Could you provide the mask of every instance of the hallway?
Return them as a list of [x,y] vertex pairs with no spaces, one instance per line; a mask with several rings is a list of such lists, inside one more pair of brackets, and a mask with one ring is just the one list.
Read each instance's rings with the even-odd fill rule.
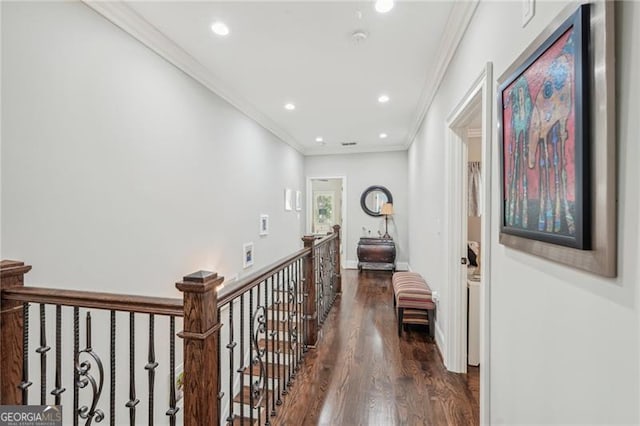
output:
[[343,270],[343,294],[337,300],[323,327],[317,350],[311,350],[296,377],[291,397],[286,398],[277,423],[291,425],[473,425],[478,424],[479,412],[477,394],[479,379],[477,368],[470,372],[469,379],[464,375],[447,372],[435,345],[427,340],[427,332],[420,328],[409,328],[400,340],[397,335],[391,288],[391,274],[380,272],[364,272],[360,274],[354,270]]

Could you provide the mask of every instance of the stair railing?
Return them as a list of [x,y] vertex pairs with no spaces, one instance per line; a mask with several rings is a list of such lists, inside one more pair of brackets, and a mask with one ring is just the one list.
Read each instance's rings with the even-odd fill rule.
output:
[[[112,425],[128,422],[133,425],[145,420],[150,425],[166,422],[174,426],[178,420],[180,392],[183,398],[182,419],[185,425],[240,424],[270,424],[285,396],[292,390],[292,384],[306,352],[317,345],[319,330],[341,288],[339,226],[334,226],[334,232],[322,238],[304,237],[304,248],[272,265],[228,286],[215,272],[201,271],[185,276],[176,286],[183,294],[183,299],[139,296],[24,286],[24,276],[32,267],[21,262],[3,260],[0,266],[1,309],[0,382],[0,405],[61,405],[61,401],[72,401],[73,409],[64,411],[65,425],[71,420],[74,425],[107,422]],[[168,395],[163,402],[157,399],[157,377],[169,377]],[[30,355],[40,359],[39,378],[30,373]],[[183,339],[182,353],[176,351],[176,322],[184,328],[177,336]],[[145,321],[147,331],[141,343],[136,321]],[[33,335],[32,312],[38,313],[39,335]],[[29,397],[32,381],[39,385],[39,399]],[[68,323],[73,324],[72,343],[64,341],[68,331]],[[103,361],[104,355],[96,347],[107,347],[109,365]],[[182,377],[176,376],[181,354],[183,365]],[[141,350],[146,352],[145,363],[136,362]],[[128,326],[128,334],[117,327],[124,321]],[[129,392],[120,396],[123,379]],[[95,336],[109,335],[109,345]],[[147,401],[141,401],[142,388],[146,388]],[[108,389],[108,409],[102,396]],[[146,386],[140,386],[141,373],[145,376]],[[156,334],[167,337],[168,342],[156,338]],[[123,360],[122,345],[129,351]],[[161,348],[169,353],[157,357]],[[158,413],[165,414],[167,420],[160,420]],[[167,360],[162,366],[159,358]]]

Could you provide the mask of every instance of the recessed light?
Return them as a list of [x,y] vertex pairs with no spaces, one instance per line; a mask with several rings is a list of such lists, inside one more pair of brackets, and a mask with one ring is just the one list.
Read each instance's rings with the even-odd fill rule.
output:
[[388,95],[384,94],[378,97],[378,102],[381,103],[387,103],[390,99]]
[[220,21],[217,21],[213,23],[212,22],[211,29],[216,35],[223,36],[227,36],[230,32],[229,28],[224,22]]
[[324,141],[322,137],[316,137],[315,140],[316,142],[320,143]]
[[383,139],[387,138],[388,135],[385,133],[380,133],[379,136],[382,140]]
[[286,103],[284,106],[285,109],[290,111],[295,110],[296,106],[292,103]]
[[375,10],[380,13],[386,13],[393,9],[394,5],[394,0],[377,0],[375,3]]

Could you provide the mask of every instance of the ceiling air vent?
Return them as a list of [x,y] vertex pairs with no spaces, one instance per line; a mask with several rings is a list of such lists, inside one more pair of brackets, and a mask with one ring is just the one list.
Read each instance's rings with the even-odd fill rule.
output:
[[344,146],[354,146],[358,143],[356,142],[342,142],[341,145]]

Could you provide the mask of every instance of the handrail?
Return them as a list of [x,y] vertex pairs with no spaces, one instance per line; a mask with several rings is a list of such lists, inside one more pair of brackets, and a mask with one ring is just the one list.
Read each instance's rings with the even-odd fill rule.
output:
[[8,289],[2,290],[2,299],[23,302],[48,304],[129,312],[155,314],[182,317],[184,313],[182,299],[141,296],[96,292],[35,287],[17,287]]
[[283,258],[268,266],[259,270],[235,283],[232,287],[227,287],[223,286],[218,292],[218,306],[221,307],[225,304],[231,301],[271,276],[279,270],[283,269],[309,254],[311,250],[308,248],[304,248],[288,256]]
[[332,240],[337,238],[339,234],[334,232],[335,233],[330,233],[323,237],[315,241],[314,245],[317,246],[324,244]]

